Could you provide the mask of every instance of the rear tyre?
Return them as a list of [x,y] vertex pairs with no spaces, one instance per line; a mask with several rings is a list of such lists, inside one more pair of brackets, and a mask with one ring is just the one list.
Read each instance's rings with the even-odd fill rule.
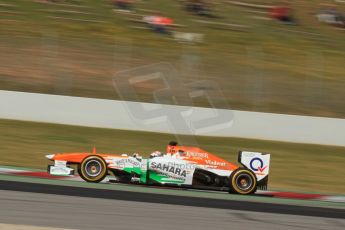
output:
[[78,171],[81,178],[88,182],[90,182],[97,183],[101,181],[106,177],[107,173],[107,167],[105,162],[101,157],[97,156],[87,156],[89,157],[85,158],[79,166]]
[[244,195],[253,194],[256,190],[257,184],[257,180],[255,174],[251,171],[247,169],[243,168],[239,168],[233,172],[230,177],[230,193],[234,193]]

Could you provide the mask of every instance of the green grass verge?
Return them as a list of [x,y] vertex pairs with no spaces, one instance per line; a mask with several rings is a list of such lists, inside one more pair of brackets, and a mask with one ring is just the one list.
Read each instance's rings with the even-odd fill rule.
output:
[[[245,8],[222,3],[214,7],[219,18],[213,19],[203,18],[187,13],[177,1],[160,0],[140,1],[135,6],[138,14],[148,14],[146,10],[159,10],[162,14],[174,18],[176,23],[187,25],[178,31],[205,34],[205,42],[200,44],[190,44],[180,43],[167,37],[156,34],[149,30],[132,29],[133,26],[144,26],[129,21],[127,16],[113,12],[107,0],[64,1],[68,4],[56,5],[40,4],[33,1],[14,0],[10,1],[0,0],[0,3],[10,3],[18,6],[13,8],[5,7],[4,11],[17,11],[21,13],[0,13],[1,25],[0,30],[1,52],[8,54],[0,56],[0,89],[15,90],[103,98],[119,98],[112,87],[111,78],[116,71],[158,62],[170,62],[180,71],[180,76],[175,76],[186,84],[198,80],[211,80],[220,85],[226,99],[232,108],[242,110],[341,117],[345,117],[345,109],[344,100],[338,100],[345,97],[344,63],[345,33],[332,27],[319,23],[314,15],[320,8],[319,4],[323,0],[307,1],[291,1],[291,5],[299,25],[285,25],[275,21],[254,19],[262,14],[250,12]],[[239,32],[209,28],[194,20],[210,20],[214,22],[240,24],[249,26],[248,32]],[[139,100],[149,102],[153,101],[152,91],[163,86],[155,81],[138,85]],[[210,106],[207,100],[192,101],[197,106]],[[246,0],[257,3],[278,3],[282,1]],[[84,22],[69,19],[93,20],[102,22]],[[186,100],[181,100],[178,104],[191,104]],[[73,3],[82,7],[69,6]],[[201,90],[192,87],[187,90]]]
[[[169,141],[177,139],[174,135],[156,133],[140,132],[71,126],[6,120],[0,120],[0,165],[7,165],[29,167],[42,169],[46,168],[47,160],[43,157],[47,154],[76,151],[91,151],[92,147],[96,146],[99,152],[114,153],[128,153],[139,152],[145,156],[155,150],[164,151],[166,145]],[[345,148],[329,146],[299,144],[258,140],[233,138],[195,137],[200,147],[232,162],[237,162],[237,154],[239,150],[250,150],[271,153],[270,187],[274,189],[295,190],[318,193],[332,193],[345,194],[344,166],[345,158]]]

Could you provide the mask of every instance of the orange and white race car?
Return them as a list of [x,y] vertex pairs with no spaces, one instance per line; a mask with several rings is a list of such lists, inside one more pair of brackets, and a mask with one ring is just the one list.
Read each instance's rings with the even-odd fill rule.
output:
[[149,159],[144,159],[138,154],[132,154],[134,156],[97,153],[95,149],[90,153],[67,153],[47,155],[46,157],[55,163],[48,166],[48,172],[53,175],[75,175],[74,168],[76,168],[81,178],[88,182],[100,182],[108,175],[113,175],[116,182],[147,184],[184,187],[213,190],[227,190],[231,193],[244,194],[253,194],[257,189],[266,190],[268,181],[270,158],[270,154],[265,154],[257,152],[240,151],[238,155],[238,161],[242,166],[238,166],[197,147],[185,146],[180,146],[175,142],[170,142],[166,149],[167,153],[153,152]]

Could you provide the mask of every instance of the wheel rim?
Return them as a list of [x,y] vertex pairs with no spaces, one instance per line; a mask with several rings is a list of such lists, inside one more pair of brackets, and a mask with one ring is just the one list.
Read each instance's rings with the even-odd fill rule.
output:
[[247,191],[248,190],[252,187],[253,183],[253,180],[250,175],[246,174],[239,174],[237,178],[236,179],[236,184],[239,189],[243,191]]
[[100,162],[96,160],[91,160],[86,163],[84,168],[87,175],[91,177],[96,177],[101,174],[101,173],[103,169],[103,168]]

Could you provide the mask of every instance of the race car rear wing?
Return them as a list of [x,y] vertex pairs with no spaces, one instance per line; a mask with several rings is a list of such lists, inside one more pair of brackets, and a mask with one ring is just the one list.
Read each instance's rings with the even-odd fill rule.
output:
[[265,154],[257,152],[241,151],[240,150],[238,157],[238,162],[248,169],[252,171],[256,175],[258,183],[258,189],[263,190],[267,190],[268,178],[269,174],[270,162],[270,154]]

